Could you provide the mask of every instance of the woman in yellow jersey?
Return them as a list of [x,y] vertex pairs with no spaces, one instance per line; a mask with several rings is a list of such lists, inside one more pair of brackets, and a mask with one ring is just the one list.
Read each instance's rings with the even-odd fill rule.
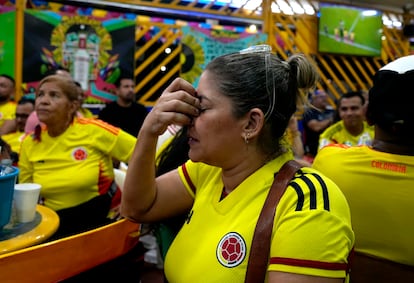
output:
[[[130,219],[141,222],[153,222],[189,211],[187,218],[168,250],[165,261],[165,273],[169,282],[244,282],[252,239],[256,223],[275,174],[287,160],[293,159],[292,152],[285,147],[283,135],[301,97],[301,91],[314,86],[318,76],[313,64],[303,55],[294,55],[284,62],[272,53],[269,46],[255,46],[243,51],[218,57],[210,62],[201,76],[197,90],[185,80],[178,78],[165,90],[143,124],[127,171],[121,205],[121,213]],[[335,184],[313,169],[304,167],[293,178],[277,208],[274,222],[267,276],[268,282],[342,282],[346,276],[347,259],[354,242],[354,237],[351,227],[349,208],[343,195]],[[163,133],[171,123],[187,127],[190,160],[178,168],[156,177],[155,155],[158,136]]]
[[136,138],[119,129],[99,120],[76,117],[76,112],[79,108],[79,100],[80,90],[72,79],[59,75],[51,75],[41,80],[36,93],[35,109],[39,120],[44,124],[38,126],[32,134],[26,136],[21,145],[19,165],[20,170],[19,182],[34,182],[42,185],[41,194],[41,201],[44,205],[58,212],[60,219],[60,226],[55,237],[65,236],[86,230],[108,222],[107,215],[111,206],[119,205],[120,197],[120,192],[114,185],[114,176],[112,162],[112,157],[125,162],[131,157]]

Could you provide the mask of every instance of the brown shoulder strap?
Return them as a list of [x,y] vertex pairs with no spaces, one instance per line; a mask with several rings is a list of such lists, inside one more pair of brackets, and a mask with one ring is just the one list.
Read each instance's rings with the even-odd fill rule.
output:
[[293,160],[290,160],[284,164],[276,175],[263,207],[256,226],[253,237],[245,280],[246,283],[256,283],[265,281],[269,258],[271,238],[275,213],[279,201],[286,189],[289,183],[296,173],[301,167],[299,163]]

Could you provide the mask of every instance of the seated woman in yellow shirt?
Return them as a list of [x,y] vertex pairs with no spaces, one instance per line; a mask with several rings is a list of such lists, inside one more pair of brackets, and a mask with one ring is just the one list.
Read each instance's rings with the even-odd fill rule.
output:
[[62,236],[81,232],[108,222],[107,215],[111,207],[120,203],[120,192],[114,184],[114,176],[112,162],[112,157],[124,162],[128,162],[137,139],[129,134],[100,120],[76,117],[76,113],[79,108],[79,90],[72,79],[57,75],[45,77],[39,84],[36,95],[36,103],[35,107],[39,120],[45,125],[36,127],[35,131],[24,139],[21,146],[19,166],[20,170],[20,182],[34,182],[42,185],[40,196],[43,204],[53,209],[59,214],[61,223],[56,236]]

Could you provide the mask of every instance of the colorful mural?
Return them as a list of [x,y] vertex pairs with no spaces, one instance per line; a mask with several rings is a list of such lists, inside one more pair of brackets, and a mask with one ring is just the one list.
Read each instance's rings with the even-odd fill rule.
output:
[[[61,66],[68,69],[72,75],[83,87],[88,97],[85,103],[100,103],[115,100],[113,84],[122,72],[133,73],[134,65],[133,59],[134,47],[135,21],[118,18],[96,18],[92,16],[74,15],[59,12],[28,10],[25,13],[25,27],[23,65],[23,82],[25,82],[25,93],[33,92],[38,82],[48,70]],[[81,59],[79,55],[82,50],[85,57],[87,70],[80,75],[79,63]],[[82,36],[86,45],[80,46]]]
[[216,57],[225,54],[239,51],[250,46],[265,43],[268,35],[263,34],[247,32],[245,28],[228,27],[220,26],[212,26],[208,24],[190,23],[182,28],[183,37],[181,42],[182,46],[182,54],[181,59],[182,67],[180,76],[197,86],[199,77],[202,71],[209,62]]

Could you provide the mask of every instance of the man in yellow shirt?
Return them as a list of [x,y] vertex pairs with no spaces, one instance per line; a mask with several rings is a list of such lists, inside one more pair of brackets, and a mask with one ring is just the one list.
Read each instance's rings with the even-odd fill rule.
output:
[[34,110],[34,99],[24,97],[19,100],[16,109],[15,117],[16,125],[16,131],[3,135],[2,137],[11,147],[13,152],[18,153],[20,152],[20,145],[25,133],[24,129],[25,129],[26,122],[29,116]]
[[0,74],[0,135],[6,134],[15,130],[15,120],[16,103],[11,100],[15,92],[15,83],[14,79],[10,76],[5,74]]
[[319,150],[329,144],[344,144],[349,146],[366,145],[370,145],[374,135],[374,131],[373,127],[369,126],[365,120],[365,113],[364,108],[365,100],[361,92],[348,92],[341,96],[338,105],[338,113],[341,120],[329,127],[320,135],[319,142]]

